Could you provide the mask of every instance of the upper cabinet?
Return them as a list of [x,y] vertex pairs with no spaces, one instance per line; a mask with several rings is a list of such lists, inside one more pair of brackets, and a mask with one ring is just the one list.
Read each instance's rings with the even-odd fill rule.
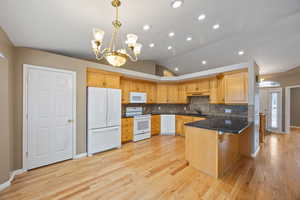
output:
[[237,72],[229,73],[224,75],[224,81],[225,99],[225,103],[228,104],[244,104],[248,103],[248,73],[244,71],[242,72]]
[[216,77],[211,79],[210,82],[210,103],[215,104],[223,104],[225,103],[225,99],[224,82],[224,76],[222,75]]
[[87,86],[90,87],[111,88],[120,88],[120,74],[96,69],[88,68],[87,71]]
[[159,103],[168,103],[168,85],[166,84],[158,84],[157,87],[157,95],[156,102]]
[[96,69],[88,68],[87,73],[87,86],[91,87],[112,88],[120,88],[122,91],[122,103],[126,104],[130,103],[130,92],[140,92],[147,93],[147,103],[152,104],[156,103],[167,104],[188,104],[188,96],[209,96],[210,103],[215,104],[248,104],[248,72],[244,70],[224,73],[225,74],[220,74],[214,77],[178,83],[159,83],[123,77],[120,74]]
[[209,93],[209,88],[210,86],[209,79],[202,79],[198,80],[190,82],[185,83],[186,87],[186,92],[188,96],[192,96],[194,94],[205,93]]
[[122,102],[123,104],[127,104],[130,103],[130,93],[133,92],[140,92],[147,93],[147,103],[152,104],[152,103],[156,103],[156,83],[149,82],[145,81],[142,81],[134,79],[124,78],[122,76],[120,83],[120,87],[122,91]]

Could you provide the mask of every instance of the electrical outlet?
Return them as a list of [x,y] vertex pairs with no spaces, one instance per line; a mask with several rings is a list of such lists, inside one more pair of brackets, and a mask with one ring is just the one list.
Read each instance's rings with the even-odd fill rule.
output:
[[158,110],[161,110],[161,107],[159,105]]
[[187,109],[185,105],[184,109],[186,112]]
[[232,110],[230,109],[225,109],[225,113],[229,113],[228,114],[232,113]]

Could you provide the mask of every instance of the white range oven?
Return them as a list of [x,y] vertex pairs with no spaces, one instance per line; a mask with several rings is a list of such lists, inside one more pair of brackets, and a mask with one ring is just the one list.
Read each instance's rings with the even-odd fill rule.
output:
[[143,115],[143,111],[142,107],[129,107],[127,108],[126,109],[126,116],[129,117],[133,117],[134,119],[133,136],[133,140],[134,142],[150,138],[151,136],[151,115]]

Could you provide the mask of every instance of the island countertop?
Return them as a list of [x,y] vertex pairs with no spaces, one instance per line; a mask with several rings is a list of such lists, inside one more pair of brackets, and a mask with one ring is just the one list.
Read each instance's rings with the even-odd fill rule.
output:
[[249,121],[245,118],[229,117],[218,117],[214,116],[216,117],[208,117],[207,119],[199,121],[188,123],[184,124],[187,126],[206,129],[211,130],[221,131],[227,133],[239,134],[241,133],[247,128],[251,125],[251,122],[247,122]]

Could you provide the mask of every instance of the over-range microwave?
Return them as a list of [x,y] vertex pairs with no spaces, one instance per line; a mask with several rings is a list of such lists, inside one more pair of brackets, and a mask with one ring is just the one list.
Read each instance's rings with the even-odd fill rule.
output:
[[131,92],[130,95],[130,103],[147,103],[147,94],[145,93],[135,92]]

